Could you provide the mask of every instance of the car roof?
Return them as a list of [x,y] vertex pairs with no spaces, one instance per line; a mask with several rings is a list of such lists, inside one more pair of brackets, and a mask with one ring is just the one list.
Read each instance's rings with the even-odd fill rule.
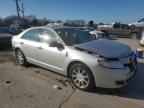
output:
[[39,27],[32,27],[29,29],[38,29],[47,28],[55,30],[56,29],[74,29],[76,27],[63,26],[50,26],[52,27],[46,26],[41,26]]

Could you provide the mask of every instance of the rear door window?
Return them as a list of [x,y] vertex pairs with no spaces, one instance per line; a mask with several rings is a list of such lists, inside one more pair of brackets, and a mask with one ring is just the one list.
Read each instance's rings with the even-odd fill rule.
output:
[[35,30],[30,30],[25,33],[22,37],[22,39],[24,39],[32,41],[39,41],[38,36],[39,38],[40,29],[33,29]]

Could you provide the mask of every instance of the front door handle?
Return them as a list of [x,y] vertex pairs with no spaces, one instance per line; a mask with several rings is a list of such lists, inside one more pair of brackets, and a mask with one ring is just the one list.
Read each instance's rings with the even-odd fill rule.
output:
[[40,46],[36,48],[40,49],[44,49]]
[[25,42],[20,42],[21,45],[25,44],[23,43]]

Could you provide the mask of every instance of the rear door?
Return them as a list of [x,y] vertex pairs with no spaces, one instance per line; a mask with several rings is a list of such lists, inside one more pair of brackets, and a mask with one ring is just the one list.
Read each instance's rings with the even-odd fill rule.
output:
[[25,33],[24,34],[21,38],[19,43],[20,45],[20,47],[22,51],[27,59],[27,60],[36,62],[38,59],[37,60],[38,55],[37,57],[37,52],[38,48],[37,48],[39,45],[39,41],[38,37],[39,35],[40,29],[34,29],[30,30]]

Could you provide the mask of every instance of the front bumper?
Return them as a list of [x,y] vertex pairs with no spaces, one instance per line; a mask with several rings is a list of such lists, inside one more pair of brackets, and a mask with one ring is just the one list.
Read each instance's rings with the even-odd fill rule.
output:
[[106,88],[120,88],[130,83],[134,77],[136,72],[136,63],[133,62],[131,65],[132,65],[132,68],[116,69],[111,69],[105,68],[99,65],[94,66],[93,69],[94,73],[95,81],[97,87]]

